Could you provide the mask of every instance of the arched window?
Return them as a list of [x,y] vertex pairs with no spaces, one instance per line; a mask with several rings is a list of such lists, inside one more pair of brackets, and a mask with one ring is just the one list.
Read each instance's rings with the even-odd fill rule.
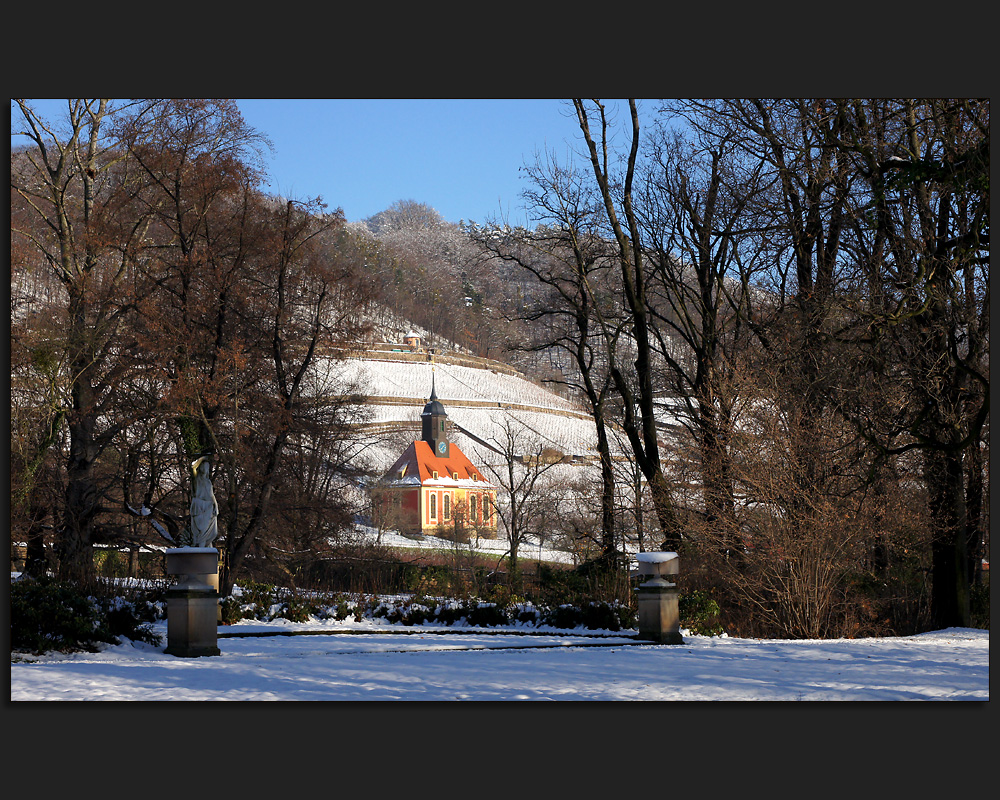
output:
[[437,518],[437,499],[436,494],[433,493],[429,495],[429,518],[433,520]]
[[469,505],[470,509],[470,520],[474,525],[478,519],[477,507],[478,495],[470,495]]
[[444,494],[443,499],[443,514],[444,520],[451,520],[451,499],[449,494]]

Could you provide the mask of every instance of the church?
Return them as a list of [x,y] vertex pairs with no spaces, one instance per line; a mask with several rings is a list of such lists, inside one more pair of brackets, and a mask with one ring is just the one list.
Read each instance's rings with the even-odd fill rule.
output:
[[452,536],[462,531],[485,538],[495,538],[497,529],[496,508],[496,488],[448,437],[448,418],[443,404],[438,400],[432,380],[431,395],[421,414],[422,438],[411,443],[384,475],[382,483],[394,518],[392,526],[405,533]]

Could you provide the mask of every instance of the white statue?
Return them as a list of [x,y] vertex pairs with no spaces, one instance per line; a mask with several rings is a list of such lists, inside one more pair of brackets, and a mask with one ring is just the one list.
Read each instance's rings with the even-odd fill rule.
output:
[[194,489],[190,507],[191,547],[210,547],[218,533],[217,519],[218,515],[218,506],[213,492],[211,480],[211,463],[207,457],[201,457],[192,463]]

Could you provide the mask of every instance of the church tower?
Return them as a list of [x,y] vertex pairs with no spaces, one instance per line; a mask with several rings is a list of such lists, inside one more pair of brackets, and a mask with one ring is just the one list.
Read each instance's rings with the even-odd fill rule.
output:
[[432,371],[432,387],[430,397],[421,414],[421,438],[412,441],[383,476],[385,508],[392,510],[394,523],[402,531],[426,535],[466,536],[474,529],[477,535],[495,539],[497,527],[496,499],[497,489],[468,458],[457,443],[450,443],[448,415],[438,397]]
[[421,415],[422,431],[422,440],[428,443],[436,456],[442,458],[448,458],[450,454],[450,444],[447,437],[447,416],[444,407],[437,397],[434,382],[434,377],[432,372],[432,390],[430,398]]

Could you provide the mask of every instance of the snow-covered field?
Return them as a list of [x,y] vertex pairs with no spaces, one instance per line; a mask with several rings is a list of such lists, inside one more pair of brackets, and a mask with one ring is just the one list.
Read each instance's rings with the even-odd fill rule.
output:
[[660,645],[640,642],[633,632],[570,631],[396,626],[379,619],[353,623],[249,622],[220,629],[220,657],[177,658],[149,645],[124,643],[95,654],[51,655],[11,664],[11,701],[88,700],[117,701],[514,701],[561,700],[640,701],[822,701],[989,700],[989,632],[984,630],[952,629],[910,637],[817,641],[756,640],[685,635],[682,645]]
[[[509,551],[509,544],[502,533],[496,539],[474,538],[468,543],[455,544],[447,540],[428,535],[420,538],[407,537],[393,530],[384,531],[379,539],[376,531],[372,528],[358,523],[354,529],[355,541],[373,544],[377,542],[387,547],[398,549],[413,549],[443,551],[449,552],[457,548],[464,552],[474,552],[478,554],[499,559]],[[528,536],[520,546],[519,557],[523,559],[535,559],[551,563],[559,563],[572,565],[576,563],[571,553],[546,546],[535,538]]]
[[581,413],[581,408],[521,376],[498,372],[485,367],[477,368],[450,363],[443,358],[435,362],[417,361],[380,360],[376,355],[365,358],[350,358],[340,362],[331,362],[326,368],[339,385],[357,384],[376,397],[426,400],[431,394],[432,381],[439,399],[446,405],[471,401],[523,405],[543,409]]

